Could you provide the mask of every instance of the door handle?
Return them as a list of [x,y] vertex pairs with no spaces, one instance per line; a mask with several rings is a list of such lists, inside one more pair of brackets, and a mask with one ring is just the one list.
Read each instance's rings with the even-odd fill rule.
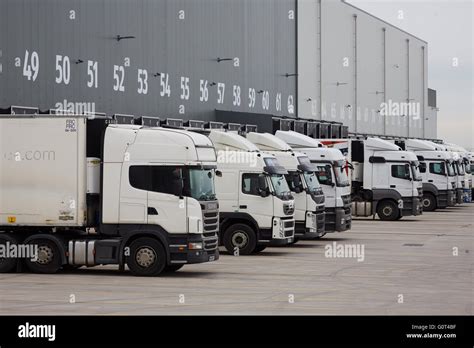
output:
[[148,215],[159,215],[156,209],[157,208],[152,207],[148,207]]
[[428,182],[432,183],[434,181],[432,180],[428,180]]
[[247,209],[247,205],[241,205],[240,204],[239,209]]
[[396,185],[390,185],[390,188],[396,188]]

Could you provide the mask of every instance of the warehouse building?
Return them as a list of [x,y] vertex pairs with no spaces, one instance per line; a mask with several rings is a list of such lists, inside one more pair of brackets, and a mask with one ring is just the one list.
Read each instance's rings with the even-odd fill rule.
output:
[[[0,0],[0,108],[6,109],[12,106],[36,107],[43,112],[68,109],[151,117],[155,118],[250,123],[259,125],[261,130],[267,130],[275,124],[273,118],[309,119],[328,124],[343,124],[350,133],[409,137],[436,138],[436,91],[428,92],[427,43],[343,1],[329,0],[174,0],[106,1]],[[333,136],[345,135],[338,131]]]

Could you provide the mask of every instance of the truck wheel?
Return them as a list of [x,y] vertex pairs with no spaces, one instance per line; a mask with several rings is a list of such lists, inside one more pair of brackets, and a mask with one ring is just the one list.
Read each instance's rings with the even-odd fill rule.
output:
[[256,240],[256,234],[252,228],[245,224],[236,224],[231,226],[225,231],[224,236],[224,245],[228,252],[232,254],[234,253],[235,248],[239,248],[239,255],[250,255],[255,250],[257,241]]
[[378,204],[377,211],[377,213],[380,219],[384,221],[396,221],[399,215],[399,209],[395,203],[391,201],[383,201]]
[[34,273],[53,274],[57,272],[61,268],[62,260],[61,262],[60,250],[54,241],[47,239],[33,239],[28,242],[29,245],[33,245],[37,246],[37,251],[36,260],[28,259],[30,258],[25,259],[25,263],[29,270]]
[[130,244],[130,255],[126,259],[126,263],[133,275],[138,276],[155,276],[160,274],[165,269],[166,263],[166,257],[165,250],[161,243],[155,239],[147,237],[143,237],[135,240]]
[[424,194],[422,200],[423,211],[427,211],[429,212],[433,211],[437,208],[436,204],[436,200],[433,194],[427,193],[428,194]]
[[182,265],[169,265],[165,267],[164,272],[173,273],[179,270],[184,266]]
[[[17,264],[17,259],[13,258],[0,258],[0,273],[7,273],[11,272],[16,268]],[[0,235],[0,244],[5,245],[6,245],[7,241],[10,245],[14,244],[17,244],[17,241],[12,237],[4,233]]]
[[263,245],[257,245],[254,250],[254,253],[258,253],[261,252],[266,249],[267,246]]

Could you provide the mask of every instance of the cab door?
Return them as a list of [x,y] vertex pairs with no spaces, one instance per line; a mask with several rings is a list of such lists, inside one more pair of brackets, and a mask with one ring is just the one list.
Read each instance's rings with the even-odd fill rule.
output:
[[447,173],[444,161],[429,161],[427,168],[428,178],[427,182],[432,184],[440,190],[446,190],[448,182]]
[[402,197],[413,197],[413,191],[414,185],[411,170],[410,164],[401,162],[399,163],[389,163],[390,167],[389,188],[398,191]]
[[141,166],[131,166],[128,162],[122,163],[122,171],[120,187],[119,208],[119,224],[147,224],[147,199],[148,179],[145,172]]
[[151,183],[150,188],[147,193],[147,218],[148,224],[161,226],[166,232],[176,234],[184,234],[188,232],[187,209],[187,197],[183,197],[183,182],[182,169],[175,166],[149,166]]
[[252,173],[240,172],[239,203],[238,212],[250,214],[257,222],[260,228],[272,228],[273,210],[273,196],[269,193],[267,197],[262,197],[260,193],[261,191],[260,184],[265,178],[266,187],[270,193],[270,182],[263,173]]

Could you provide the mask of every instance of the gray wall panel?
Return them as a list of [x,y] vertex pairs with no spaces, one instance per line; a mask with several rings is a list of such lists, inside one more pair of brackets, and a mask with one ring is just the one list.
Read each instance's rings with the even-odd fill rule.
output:
[[[292,116],[287,107],[288,96],[292,97],[296,105],[296,78],[286,78],[284,74],[296,72],[296,20],[288,18],[288,13],[295,10],[295,0],[242,0],[140,0],[136,1],[44,0],[2,0],[0,12],[9,14],[1,24],[9,29],[4,51],[8,64],[2,77],[2,87],[9,85],[0,100],[2,107],[20,104],[48,109],[65,100],[72,102],[93,102],[99,112],[203,119],[214,119],[214,109],[220,109]],[[22,75],[25,50],[37,52],[40,62],[39,74],[35,81]],[[70,82],[58,84],[54,80],[58,73],[55,65],[56,55],[68,56],[70,61]],[[87,87],[89,60],[98,63],[98,89]],[[138,93],[138,68],[148,71],[147,94]],[[114,90],[114,65],[123,68],[123,91]],[[181,77],[189,78],[189,99],[181,99]],[[207,81],[208,101],[201,101],[200,80]],[[170,95],[160,96],[162,78],[170,87]],[[240,105],[234,101],[233,86],[240,87]],[[225,84],[224,98],[219,104],[218,97],[219,83]],[[233,61],[216,62],[218,58],[239,58],[240,66],[236,67]],[[137,38],[118,41],[113,38],[117,35],[131,35]],[[276,97],[281,92],[282,110],[276,110]],[[249,88],[255,90],[255,103],[249,103]],[[16,57],[20,58],[22,67],[14,68],[13,63]],[[76,19],[70,19],[70,10],[75,11]],[[180,18],[180,11],[184,11],[184,19]],[[126,66],[125,60],[130,60],[130,66]],[[8,35],[14,27],[16,33]],[[122,80],[122,74],[120,69],[118,78]],[[262,104],[262,97],[268,102]],[[84,63],[76,64],[79,59]]]

